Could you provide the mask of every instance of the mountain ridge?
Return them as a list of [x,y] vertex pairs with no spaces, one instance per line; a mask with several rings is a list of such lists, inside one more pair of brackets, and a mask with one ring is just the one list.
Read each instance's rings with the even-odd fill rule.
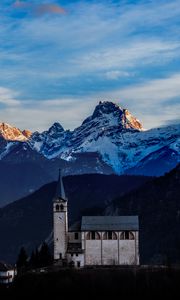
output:
[[[25,142],[34,151],[42,155],[50,160],[56,158],[72,164],[77,160],[77,156],[79,162],[77,170],[77,174],[86,173],[86,168],[80,168],[81,157],[87,156],[87,166],[90,167],[88,164],[88,158],[93,152],[96,159],[97,166],[93,165],[91,169],[91,173],[98,172],[106,173],[107,167],[111,168],[113,173],[118,174],[122,174],[126,173],[135,174],[159,176],[176,166],[180,159],[180,124],[173,125],[169,125],[165,127],[144,130],[142,124],[127,110],[112,102],[105,101],[103,102],[100,101],[91,116],[87,117],[80,126],[76,128],[72,131],[64,129],[60,123],[56,122],[47,130],[40,133],[36,131],[27,137],[25,141],[2,141],[3,137],[1,135],[0,148],[0,159],[3,160],[7,155],[13,154],[14,148],[14,143],[18,143]],[[153,173],[153,168],[158,162],[159,168]],[[104,164],[104,168],[99,168],[99,163]],[[152,167],[149,166],[149,162],[152,163]],[[69,168],[68,174],[72,174]]]

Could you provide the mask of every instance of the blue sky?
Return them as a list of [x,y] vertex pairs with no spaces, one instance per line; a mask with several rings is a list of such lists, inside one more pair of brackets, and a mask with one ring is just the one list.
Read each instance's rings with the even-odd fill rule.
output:
[[91,114],[99,100],[107,100],[114,101],[131,111],[143,124],[145,128],[149,128],[175,122],[180,118],[180,0],[160,0],[132,1],[128,0],[110,1],[106,0],[102,1],[53,1],[49,0],[29,1],[1,0],[0,6],[0,121],[8,122],[22,129],[41,130],[47,129],[54,121],[58,121],[67,129],[72,129],[80,125],[84,118]]

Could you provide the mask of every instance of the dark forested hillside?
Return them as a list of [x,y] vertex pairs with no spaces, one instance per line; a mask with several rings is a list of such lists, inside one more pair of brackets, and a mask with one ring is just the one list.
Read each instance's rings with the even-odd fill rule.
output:
[[180,187],[180,164],[174,170],[162,177],[154,179],[146,183],[140,188],[114,200],[112,205],[111,205],[106,209],[106,213],[110,214],[131,215],[135,214],[139,215],[140,221],[140,247],[141,263],[157,263],[180,262]]
[[[44,186],[34,193],[5,207],[0,209],[0,239],[1,243],[0,250],[0,258],[11,262],[15,259],[19,250],[20,246],[24,245],[29,251],[36,246],[37,246],[49,236],[52,230],[52,200],[55,193],[56,183],[54,182]],[[70,224],[76,220],[81,214],[100,214],[104,209],[112,200],[112,199],[125,193],[145,183],[149,178],[141,176],[128,176],[106,175],[91,174],[91,175],[68,176],[64,178],[64,182],[66,193],[68,197],[69,215],[69,222]]]

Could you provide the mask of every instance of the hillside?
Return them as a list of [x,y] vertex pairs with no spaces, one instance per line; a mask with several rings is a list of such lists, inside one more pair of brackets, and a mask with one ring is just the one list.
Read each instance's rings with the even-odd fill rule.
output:
[[166,175],[148,182],[138,189],[129,193],[122,197],[115,199],[111,205],[107,207],[105,213],[110,214],[131,215],[135,214],[139,215],[140,221],[140,245],[141,263],[161,263],[169,261],[170,262],[180,262],[180,234],[179,236],[180,228],[180,164],[176,168]]
[[[2,241],[0,249],[0,258],[9,261],[14,261],[21,245],[23,245],[30,251],[33,247],[37,246],[49,236],[52,230],[52,201],[56,188],[56,182],[54,182],[44,186],[34,193],[5,207],[0,209],[0,236]],[[149,179],[149,178],[141,176],[130,176],[102,175],[95,174],[93,175],[89,175],[69,176],[64,178],[64,182],[66,193],[68,197],[69,215],[69,224],[73,223],[82,214],[97,214],[102,213],[103,209],[112,201],[112,199],[141,185]]]

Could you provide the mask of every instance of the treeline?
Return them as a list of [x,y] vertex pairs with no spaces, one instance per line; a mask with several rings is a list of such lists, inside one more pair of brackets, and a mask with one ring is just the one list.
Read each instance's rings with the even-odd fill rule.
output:
[[58,300],[69,299],[71,296],[74,299],[121,299],[138,298],[136,299],[151,300],[158,297],[161,299],[178,299],[180,276],[180,268],[176,267],[122,267],[117,269],[112,267],[107,269],[98,268],[84,269],[79,270],[73,269],[62,269],[58,271],[56,270],[49,272],[29,272],[17,277],[12,286],[4,291],[0,292],[0,299],[32,299],[40,295],[40,299],[51,298],[49,299]]
[[33,250],[30,256],[31,257],[29,257],[25,248],[23,246],[20,250],[16,263],[18,271],[26,271],[31,269],[43,267],[51,265],[53,261],[53,258],[49,248],[47,244],[44,242],[40,247]]

